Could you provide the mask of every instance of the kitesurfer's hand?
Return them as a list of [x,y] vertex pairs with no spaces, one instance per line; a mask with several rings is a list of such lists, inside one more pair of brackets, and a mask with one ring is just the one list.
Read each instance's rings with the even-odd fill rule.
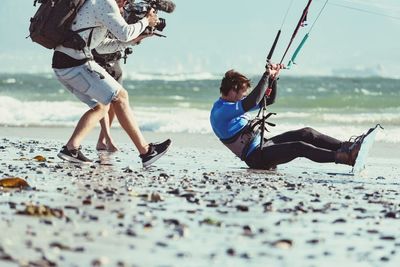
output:
[[146,16],[148,20],[149,24],[149,26],[153,28],[154,27],[156,26],[159,21],[157,14],[156,14],[154,9],[152,7],[151,9]]
[[284,69],[284,65],[282,64],[268,64],[267,69],[268,74],[269,72],[269,77],[273,78],[271,79],[276,79],[279,75],[281,69]]

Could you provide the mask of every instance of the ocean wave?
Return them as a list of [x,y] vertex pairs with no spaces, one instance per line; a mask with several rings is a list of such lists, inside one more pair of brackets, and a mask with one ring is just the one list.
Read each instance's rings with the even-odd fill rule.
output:
[[18,81],[14,78],[8,78],[3,80],[2,79],[2,83],[7,84],[14,84]]
[[15,126],[70,126],[75,125],[77,121],[80,117],[87,109],[78,102],[62,101],[21,101],[11,97],[5,96],[0,96],[0,118],[0,125]]

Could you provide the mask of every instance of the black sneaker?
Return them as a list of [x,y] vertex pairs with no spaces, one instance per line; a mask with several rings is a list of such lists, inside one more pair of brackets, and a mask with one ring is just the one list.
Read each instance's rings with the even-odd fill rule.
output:
[[148,152],[145,154],[139,156],[142,160],[143,167],[147,167],[153,163],[163,155],[166,153],[171,143],[171,139],[167,139],[167,140],[161,143],[150,143]]
[[81,150],[81,145],[78,149],[74,149],[70,150],[65,146],[63,146],[61,150],[58,154],[57,156],[62,159],[73,163],[79,163],[88,164],[92,162],[93,161],[89,159],[84,156],[80,150]]

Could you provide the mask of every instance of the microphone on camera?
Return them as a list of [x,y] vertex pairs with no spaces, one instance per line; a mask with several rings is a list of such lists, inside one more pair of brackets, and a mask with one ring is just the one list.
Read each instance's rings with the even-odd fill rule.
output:
[[169,0],[151,0],[147,2],[151,2],[155,7],[155,9],[168,13],[172,13],[175,10],[176,4]]

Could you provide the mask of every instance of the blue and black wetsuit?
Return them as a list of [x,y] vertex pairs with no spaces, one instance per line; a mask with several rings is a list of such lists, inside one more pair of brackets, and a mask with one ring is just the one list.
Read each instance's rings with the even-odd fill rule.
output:
[[[286,163],[298,157],[305,157],[316,162],[335,162],[335,152],[341,147],[342,142],[336,139],[318,132],[311,128],[307,127],[302,129],[288,132],[267,139],[262,150],[260,147],[261,135],[254,137],[244,153],[245,157],[243,159],[249,167],[257,169],[269,169],[281,164]],[[214,132],[222,142],[238,135],[245,129],[251,119],[250,115],[247,112],[258,109],[268,87],[268,74],[264,74],[258,84],[248,96],[237,102],[229,102],[221,98],[215,102],[211,111],[210,120]],[[270,96],[267,100],[267,105],[272,105],[275,101],[277,90],[276,81],[272,87],[272,91]]]

